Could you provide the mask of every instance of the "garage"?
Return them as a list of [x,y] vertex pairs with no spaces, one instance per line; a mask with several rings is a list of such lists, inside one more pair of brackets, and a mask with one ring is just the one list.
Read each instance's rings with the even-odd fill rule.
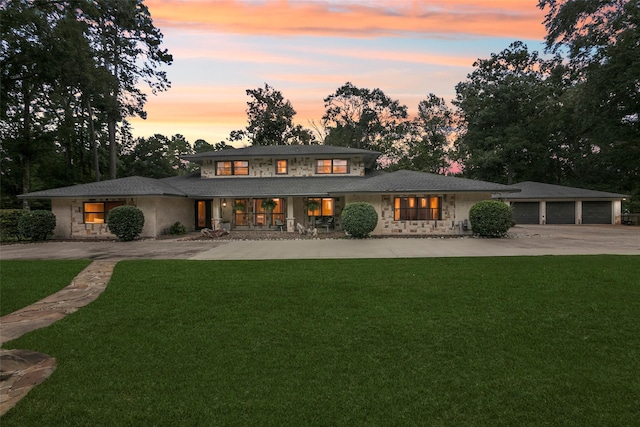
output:
[[546,224],[575,224],[575,202],[572,201],[568,202],[546,202]]
[[612,210],[612,206],[610,201],[582,201],[582,220],[583,224],[611,224],[612,220],[611,216]]
[[512,202],[512,217],[516,224],[539,224],[540,212],[540,202]]

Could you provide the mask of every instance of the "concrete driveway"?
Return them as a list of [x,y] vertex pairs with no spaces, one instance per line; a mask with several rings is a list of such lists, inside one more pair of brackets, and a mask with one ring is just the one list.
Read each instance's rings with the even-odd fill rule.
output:
[[132,242],[98,241],[55,241],[2,245],[0,249],[0,259],[90,259],[99,260],[154,259],[231,260],[264,259],[341,258],[404,258],[427,257],[565,255],[576,254],[617,254],[640,255],[640,227],[601,225],[529,225],[513,227],[510,231],[510,237],[501,239],[459,238],[377,238],[362,240],[338,239],[258,240],[204,241],[177,239],[145,240]]

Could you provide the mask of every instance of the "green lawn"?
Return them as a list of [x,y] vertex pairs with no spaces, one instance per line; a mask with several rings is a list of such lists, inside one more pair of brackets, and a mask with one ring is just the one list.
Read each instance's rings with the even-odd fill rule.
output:
[[0,317],[36,302],[56,292],[70,284],[73,278],[89,264],[91,260],[72,260],[56,261],[52,260],[40,261],[14,260],[0,260]]
[[59,368],[2,419],[2,426],[83,425],[99,426],[254,425],[292,426],[311,425],[452,425],[545,425],[606,426],[637,425],[640,415],[640,256],[558,256],[548,257],[255,261],[128,261],[118,263],[108,289],[94,302],[50,327],[29,334],[5,347],[39,350],[57,358]]

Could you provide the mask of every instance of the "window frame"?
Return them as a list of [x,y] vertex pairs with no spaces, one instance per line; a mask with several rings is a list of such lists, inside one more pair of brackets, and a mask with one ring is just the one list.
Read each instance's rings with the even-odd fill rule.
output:
[[396,196],[393,203],[394,221],[435,221],[442,220],[442,196],[406,196],[404,197]]
[[330,217],[334,216],[335,212],[335,199],[330,197],[309,197],[306,202],[313,201],[318,204],[318,208],[312,210],[307,207],[306,212],[308,217]]
[[[226,160],[224,161],[215,161],[215,172],[216,176],[249,176],[249,160]],[[222,172],[229,172],[227,173],[220,173]]]
[[[288,173],[288,160],[286,159],[277,159],[276,162],[276,174],[279,175],[287,175]],[[284,171],[281,171],[281,167],[279,163],[284,162]]]
[[[316,163],[315,170],[316,174],[326,175],[331,174],[348,174],[350,171],[350,164],[349,159],[345,159],[341,158],[335,159],[316,159]],[[336,162],[344,162],[344,165],[341,164],[337,165]],[[338,171],[344,168],[344,171]],[[321,162],[323,163],[321,166]]]
[[[108,214],[113,208],[126,205],[125,201],[87,201],[83,203],[82,208],[83,212],[82,223],[85,224],[107,224]],[[98,205],[102,205],[102,210],[87,210],[87,205]],[[87,215],[94,215],[98,216],[95,219],[102,219],[102,222],[94,220],[95,221],[87,221]],[[102,218],[99,218],[98,215],[102,215]]]

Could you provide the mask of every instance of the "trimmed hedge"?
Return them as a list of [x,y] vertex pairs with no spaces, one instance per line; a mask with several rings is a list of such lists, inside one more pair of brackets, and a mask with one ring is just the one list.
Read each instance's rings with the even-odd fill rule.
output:
[[21,236],[27,239],[38,241],[45,240],[52,236],[56,225],[56,217],[51,211],[43,210],[34,210],[32,211],[27,211],[18,219],[18,230]]
[[485,237],[504,237],[509,229],[513,224],[512,219],[512,211],[510,206],[502,202],[494,200],[486,200],[475,203],[471,208],[469,214],[469,218],[472,227],[473,233]]
[[352,237],[357,238],[364,238],[369,237],[370,233],[374,230],[377,225],[378,219],[378,215],[375,209],[371,204],[364,202],[354,202],[346,205],[341,213],[341,221],[343,229]]
[[28,211],[21,209],[0,209],[0,241],[11,241],[20,240],[21,236],[18,227],[18,223],[21,217]]
[[178,221],[171,225],[169,229],[169,233],[172,235],[183,235],[187,233],[187,227],[180,222]]
[[137,207],[129,205],[119,206],[110,210],[108,215],[107,222],[109,230],[118,237],[121,241],[131,241],[138,237],[141,233],[144,225],[144,216],[142,211]]

